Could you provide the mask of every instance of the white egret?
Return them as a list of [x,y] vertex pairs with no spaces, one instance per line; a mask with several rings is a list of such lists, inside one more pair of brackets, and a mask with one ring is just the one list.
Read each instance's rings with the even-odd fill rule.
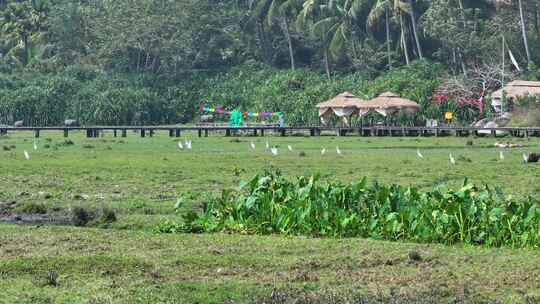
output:
[[423,159],[424,157],[422,153],[421,153],[419,149],[417,149],[417,154],[418,158]]
[[291,145],[288,145],[288,150],[291,152],[293,152],[293,149]]
[[326,152],[326,148],[323,148],[321,151],[321,155],[325,155]]
[[36,152],[38,148],[38,147],[36,142],[34,140],[33,147]]
[[527,163],[529,158],[529,156],[525,153],[522,154],[523,160],[526,164]]
[[191,150],[192,148],[192,141],[190,140],[186,142],[187,149]]
[[272,147],[271,150],[272,155],[277,156],[278,154],[278,149],[276,147]]
[[183,143],[179,141],[178,144],[178,148],[181,150],[185,149],[184,148],[183,144],[181,144]]
[[456,162],[452,154],[451,153],[449,154],[450,162],[453,166],[454,164],[455,166]]
[[266,149],[270,149],[270,146],[268,141],[266,141]]
[[254,149],[255,151],[256,147],[253,141],[251,141],[250,146],[253,151]]
[[342,153],[338,145],[336,148],[336,151],[338,155],[342,155]]
[[25,150],[24,151],[24,155],[26,160],[30,160],[30,156],[28,152]]
[[499,157],[501,161],[505,159],[505,156],[502,150],[501,152],[500,150]]

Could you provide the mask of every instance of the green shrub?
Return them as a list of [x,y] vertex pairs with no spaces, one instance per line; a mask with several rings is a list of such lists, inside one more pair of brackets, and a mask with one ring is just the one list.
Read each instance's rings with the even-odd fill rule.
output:
[[117,221],[116,213],[113,209],[107,208],[102,208],[100,212],[100,217],[99,215],[98,221],[99,223],[108,224],[115,222]]
[[[278,173],[266,173],[241,184],[241,190],[228,191],[205,201],[202,213],[198,214],[191,211],[183,215],[184,222],[176,228],[194,232],[204,231],[211,232],[224,231],[257,234],[278,234],[335,237],[367,237],[376,239],[403,240],[422,242],[438,242],[448,244],[462,243],[479,244],[490,246],[540,247],[540,220],[539,203],[531,198],[517,200],[503,195],[500,191],[486,187],[480,188],[465,182],[460,190],[452,190],[441,186],[427,192],[422,192],[415,188],[396,185],[368,184],[365,178],[359,182],[348,184],[321,181],[318,176],[300,177],[294,180],[287,180]],[[183,206],[177,206],[180,211]]]
[[29,202],[21,205],[17,205],[16,209],[15,207],[15,212],[27,214],[46,214],[47,212],[47,208],[45,205],[33,202]]
[[81,206],[76,206],[71,208],[71,216],[73,225],[77,226],[82,227],[86,226],[94,217],[94,213],[89,210]]

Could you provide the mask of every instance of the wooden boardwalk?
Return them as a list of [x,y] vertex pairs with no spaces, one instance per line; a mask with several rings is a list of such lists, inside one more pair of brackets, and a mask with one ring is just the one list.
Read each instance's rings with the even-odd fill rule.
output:
[[142,137],[151,137],[158,132],[168,132],[169,137],[180,137],[185,132],[196,132],[199,137],[207,137],[211,134],[230,136],[238,135],[253,136],[278,135],[282,136],[293,135],[304,135],[317,136],[328,135],[345,136],[349,135],[366,136],[488,136],[495,136],[503,134],[516,137],[540,137],[540,127],[526,128],[510,128],[506,127],[494,128],[459,127],[397,127],[387,126],[365,127],[334,128],[315,126],[294,127],[258,126],[251,126],[235,128],[223,126],[102,126],[58,127],[8,127],[0,126],[0,135],[5,135],[17,132],[33,132],[34,137],[39,138],[42,132],[62,132],[65,138],[72,132],[84,132],[89,139],[99,137],[106,133],[111,133],[115,137],[127,137],[129,133],[136,133]]

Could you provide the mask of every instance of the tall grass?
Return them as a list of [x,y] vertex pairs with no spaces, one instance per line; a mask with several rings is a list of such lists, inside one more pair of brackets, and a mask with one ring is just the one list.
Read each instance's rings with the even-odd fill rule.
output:
[[[519,199],[504,196],[499,190],[486,187],[477,187],[465,181],[461,189],[455,190],[439,187],[427,192],[422,192],[415,188],[396,185],[369,184],[365,178],[358,182],[347,184],[323,181],[318,176],[304,177],[288,180],[278,173],[267,172],[243,183],[238,190],[225,190],[220,195],[206,198],[201,213],[190,211],[182,214],[184,220],[182,224],[164,223],[157,230],[163,232],[177,231],[194,232],[233,232],[249,234],[269,234],[306,235],[320,237],[365,237],[377,239],[443,243],[448,244],[465,243],[491,246],[540,247],[540,220],[539,203],[531,198]],[[180,202],[178,210],[185,210]]]

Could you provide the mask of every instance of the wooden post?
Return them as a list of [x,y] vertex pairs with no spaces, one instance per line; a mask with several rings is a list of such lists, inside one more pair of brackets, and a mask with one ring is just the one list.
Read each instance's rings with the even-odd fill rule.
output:
[[198,137],[202,137],[202,129],[198,129]]
[[113,132],[115,139],[117,136],[117,130],[115,129],[114,128]]
[[310,136],[313,136],[311,137],[315,136],[315,130],[316,129],[312,128],[310,130]]
[[253,132],[253,136],[257,137],[258,136],[258,132],[256,128],[254,128]]
[[181,132],[180,129],[175,129],[175,137],[180,137],[181,136]]
[[174,137],[174,130],[173,129],[169,129],[169,137]]
[[204,129],[204,136],[207,137],[208,137],[209,131],[208,129]]
[[261,136],[263,136],[264,138],[265,134],[265,130],[263,129],[259,130],[261,131]]
[[[40,131],[39,129],[35,129],[34,132],[34,136],[35,138],[39,138],[40,136]],[[4,132],[0,132],[3,134],[5,132],[3,129]]]
[[149,132],[150,137],[153,137],[155,130],[154,129],[150,129]]
[[121,136],[123,137],[127,137],[127,130],[126,129],[122,129],[122,132]]
[[231,135],[231,130],[230,129],[226,129],[225,134],[226,137],[230,137]]
[[67,128],[66,127],[63,131],[64,137],[68,138],[66,137],[68,137],[68,132],[69,132]]
[[91,138],[92,136],[92,130],[90,129],[86,129],[86,132],[87,138]]
[[140,132],[141,137],[143,137],[143,139],[146,135],[146,133],[145,129],[141,129]]
[[491,130],[491,135],[496,138],[497,137],[496,132],[496,130]]
[[282,128],[281,127],[280,132],[282,137],[284,137],[286,134],[286,129]]

